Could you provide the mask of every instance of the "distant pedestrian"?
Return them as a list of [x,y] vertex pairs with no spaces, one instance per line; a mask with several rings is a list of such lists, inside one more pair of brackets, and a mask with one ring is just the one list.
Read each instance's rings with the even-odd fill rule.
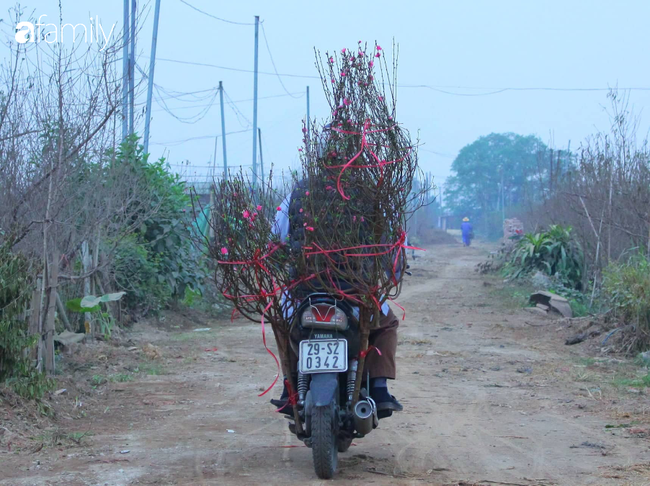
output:
[[461,226],[462,238],[464,246],[469,247],[471,243],[472,238],[474,237],[472,224],[469,221],[469,217],[464,217]]

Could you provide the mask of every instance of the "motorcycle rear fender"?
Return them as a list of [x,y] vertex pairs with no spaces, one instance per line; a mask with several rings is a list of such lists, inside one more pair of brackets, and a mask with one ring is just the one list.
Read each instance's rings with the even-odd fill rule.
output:
[[311,379],[310,388],[311,395],[310,397],[311,405],[316,406],[326,406],[335,401],[338,393],[338,373],[318,373],[312,375]]

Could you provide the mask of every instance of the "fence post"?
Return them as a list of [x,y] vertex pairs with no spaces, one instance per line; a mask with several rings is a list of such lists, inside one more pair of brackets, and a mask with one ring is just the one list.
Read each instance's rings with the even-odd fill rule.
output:
[[57,251],[53,251],[52,260],[48,264],[49,268],[48,275],[47,308],[43,332],[44,344],[44,352],[45,369],[49,374],[53,374],[55,370],[54,335],[55,333],[55,319],[56,301],[58,282],[58,270],[59,256]]

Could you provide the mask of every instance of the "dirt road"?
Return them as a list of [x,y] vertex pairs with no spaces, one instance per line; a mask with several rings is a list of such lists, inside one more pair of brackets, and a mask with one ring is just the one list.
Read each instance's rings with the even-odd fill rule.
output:
[[[647,397],[608,386],[616,364],[585,359],[580,348],[563,346],[566,331],[560,321],[539,317],[515,307],[507,308],[495,297],[496,280],[479,276],[472,268],[486,255],[483,249],[436,245],[413,263],[413,272],[399,301],[408,310],[401,328],[398,355],[399,377],[392,389],[406,407],[404,412],[380,423],[380,428],[341,455],[337,484],[531,485],[648,485],[648,440],[624,425],[647,423]],[[98,393],[84,414],[77,413],[64,425],[70,430],[89,433],[74,446],[47,445],[37,452],[0,453],[0,485],[130,485],[319,484],[313,473],[310,451],[288,433],[286,420],[273,412],[266,397],[256,397],[273,379],[276,367],[261,345],[260,327],[243,321],[210,323],[211,331],[142,331],[136,342],[152,341],[162,351],[159,373],[139,374],[135,381],[113,381],[97,387]],[[125,351],[108,359],[107,366],[119,367]]]

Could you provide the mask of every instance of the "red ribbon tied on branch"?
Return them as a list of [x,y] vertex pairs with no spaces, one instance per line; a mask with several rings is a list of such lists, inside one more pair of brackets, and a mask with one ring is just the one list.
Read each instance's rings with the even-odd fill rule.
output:
[[375,350],[378,354],[380,357],[382,354],[378,347],[373,346],[375,345],[370,345],[365,351],[361,351],[359,355],[360,359],[364,359],[372,350]]
[[[357,132],[339,129],[340,128],[332,128],[332,130],[339,133],[357,135],[361,135],[361,146],[359,151],[344,165],[330,166],[330,168],[340,168],[342,169],[337,178],[337,189],[339,193],[344,200],[350,200],[349,196],[345,195],[342,188],[341,179],[345,171],[350,168],[374,168],[379,167],[381,171],[381,175],[377,185],[381,185],[383,178],[383,167],[386,165],[403,161],[413,148],[408,146],[408,153],[399,159],[390,161],[380,160],[371,147],[377,144],[371,144],[367,142],[367,135],[371,133],[379,133],[393,130],[396,125],[384,129],[368,130],[371,126],[370,120],[365,120],[363,127],[362,132]],[[375,160],[377,164],[363,165],[352,165],[363,153],[366,148]]]

